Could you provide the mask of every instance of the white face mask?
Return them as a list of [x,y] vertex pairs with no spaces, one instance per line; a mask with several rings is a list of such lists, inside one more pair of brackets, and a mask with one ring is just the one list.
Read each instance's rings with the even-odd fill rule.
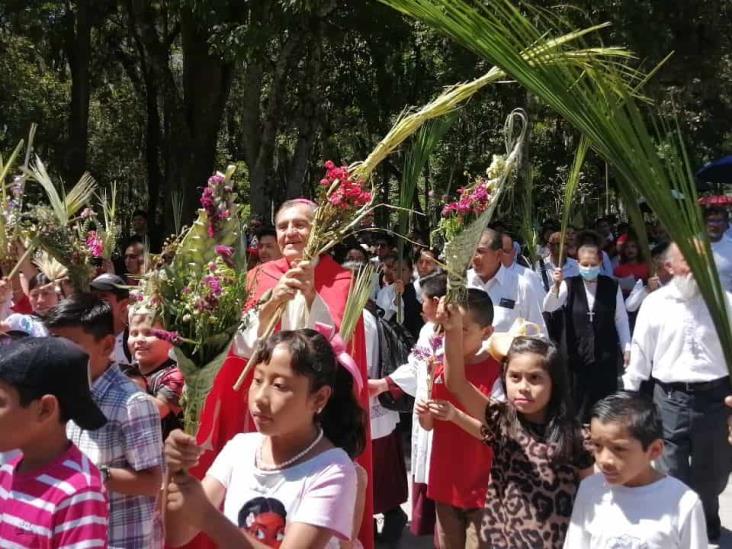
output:
[[671,282],[683,300],[689,300],[699,294],[699,288],[694,278],[692,272],[684,276],[674,276]]

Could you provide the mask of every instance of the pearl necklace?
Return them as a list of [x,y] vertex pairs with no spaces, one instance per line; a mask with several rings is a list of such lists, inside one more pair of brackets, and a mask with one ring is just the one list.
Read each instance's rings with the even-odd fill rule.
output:
[[317,436],[312,443],[303,450],[291,458],[281,463],[268,466],[262,466],[262,446],[259,446],[257,458],[258,463],[257,467],[263,471],[277,471],[285,468],[297,461],[309,453],[322,439],[324,435],[322,428],[321,427]]

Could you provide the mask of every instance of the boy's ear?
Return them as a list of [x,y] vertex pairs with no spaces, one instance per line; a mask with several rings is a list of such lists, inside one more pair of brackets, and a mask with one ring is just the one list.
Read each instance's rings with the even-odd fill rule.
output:
[[660,459],[663,454],[664,450],[664,443],[662,439],[657,439],[651,443],[648,450],[649,456],[651,460],[656,460]]
[[47,394],[42,396],[38,401],[37,408],[37,420],[44,422],[50,419],[58,419],[60,415],[60,408],[58,400],[56,396]]
[[114,350],[116,339],[114,335],[110,334],[102,338],[103,346],[103,350],[106,355],[110,355]]
[[484,340],[489,338],[494,332],[494,327],[491,325],[487,326],[484,326],[482,330],[483,334],[483,338]]

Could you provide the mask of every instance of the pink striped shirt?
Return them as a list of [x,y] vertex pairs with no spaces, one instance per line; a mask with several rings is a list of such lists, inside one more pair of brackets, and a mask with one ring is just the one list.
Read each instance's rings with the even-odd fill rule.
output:
[[100,472],[72,443],[68,450],[42,469],[21,473],[15,471],[23,456],[17,457],[0,467],[0,547],[7,549],[29,548],[38,549],[79,549],[107,547],[108,506]]

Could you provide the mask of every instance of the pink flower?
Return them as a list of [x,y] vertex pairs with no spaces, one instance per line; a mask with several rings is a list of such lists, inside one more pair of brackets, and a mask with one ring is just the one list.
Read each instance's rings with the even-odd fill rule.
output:
[[217,245],[215,248],[215,253],[223,258],[229,258],[233,256],[234,252],[234,248],[229,246]]
[[158,339],[165,341],[174,345],[179,345],[182,343],[182,339],[179,333],[175,331],[168,331],[160,329],[152,329],[151,334]]
[[85,243],[93,257],[97,258],[99,257],[103,257],[104,249],[104,244],[101,238],[100,239],[95,231],[90,231],[87,235]]

